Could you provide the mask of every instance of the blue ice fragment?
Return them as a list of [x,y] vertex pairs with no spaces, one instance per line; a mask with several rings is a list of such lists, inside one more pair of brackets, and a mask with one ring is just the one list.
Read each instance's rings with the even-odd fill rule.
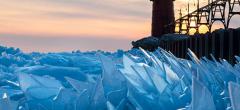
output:
[[18,102],[10,100],[9,96],[5,93],[1,96],[0,97],[0,110],[16,110],[18,106]]
[[236,83],[232,82],[229,82],[228,85],[229,93],[231,101],[231,103],[233,110],[240,110],[240,85]]
[[57,95],[60,89],[61,88],[51,88],[37,87],[34,87],[27,89],[26,93],[28,94],[26,96],[30,98],[39,99],[37,100],[42,99],[47,99],[51,97],[53,97]]
[[193,76],[192,85],[192,100],[191,107],[192,105],[192,110],[216,110],[212,95],[211,94],[207,88],[198,80],[194,77]]
[[51,53],[53,54],[49,54],[40,58],[39,60],[38,58],[38,61],[41,65],[48,64],[48,65],[61,66],[65,67],[68,66],[70,61],[66,58],[68,56],[64,56],[60,54],[55,54]]
[[0,96],[4,96],[2,95],[7,94],[8,96],[9,97],[14,100],[15,100],[19,99],[23,97],[23,93],[25,93],[21,90],[18,90],[10,88],[1,88],[0,86]]
[[[63,87],[60,82],[56,80],[51,78],[41,77],[33,75],[29,75],[24,73],[19,73],[18,76],[19,81],[21,89],[28,94],[25,94],[31,98],[44,99],[49,98],[58,94],[59,90]],[[38,93],[41,92],[41,94]]]
[[34,80],[31,76],[27,74],[22,73],[18,75],[18,79],[20,84],[21,89],[25,92],[26,92],[28,88],[33,87],[40,87],[41,85]]
[[105,110],[107,108],[106,103],[107,101],[104,95],[104,91],[102,83],[102,79],[99,77],[97,81],[94,90],[93,88],[93,92],[91,96],[90,97],[91,101],[90,99],[91,104],[90,102],[90,108],[88,109],[93,110],[97,110],[95,109],[100,110]]
[[170,83],[174,83],[180,80],[179,79],[179,78],[175,72],[168,66],[164,64],[165,66],[164,65],[166,73],[166,77],[167,79],[166,80]]
[[145,67],[145,68],[147,72],[150,76],[151,80],[153,83],[155,87],[158,91],[160,94],[164,91],[168,84],[167,83],[159,74],[156,73],[159,72],[155,69],[150,67]]
[[112,102],[107,101],[107,109],[110,110],[116,110],[113,104],[110,103]]
[[90,95],[89,91],[85,90],[77,97],[76,102],[76,110],[88,110],[90,106],[90,102],[91,104],[90,100],[91,102]]
[[62,88],[62,90],[61,88],[58,95],[54,97],[52,102],[54,107],[56,107],[53,109],[62,110],[74,110],[76,108],[76,104],[77,94],[73,91],[70,89],[66,89]]
[[116,108],[118,110],[125,110],[127,106],[127,104],[126,106],[128,99],[127,101],[127,97],[123,99],[122,99],[119,104]]
[[143,87],[143,83],[145,83],[143,79],[140,77],[138,73],[136,73],[136,71],[131,67],[137,64],[133,61],[133,60],[128,57],[129,56],[124,55],[123,58],[123,64],[124,68],[119,69],[124,76],[127,80],[127,81],[133,85],[137,88],[141,91],[143,91],[139,89],[145,88]]
[[[104,95],[104,90],[102,84],[102,79],[99,77],[96,83],[97,84],[88,83],[79,81],[66,77],[66,78],[73,87],[74,88],[80,93],[80,95],[77,102],[79,105],[76,106],[79,108],[83,108],[94,109],[99,108],[97,109],[101,110],[106,108],[106,99]],[[83,104],[79,104],[81,103],[85,103]]]
[[55,66],[45,65],[43,66],[39,65],[35,65],[37,66],[24,67],[16,68],[16,73],[24,73],[36,75],[40,76],[44,76],[47,75],[53,77],[58,80],[60,81],[64,81],[66,79],[63,77],[68,77],[83,81],[87,80],[87,78],[85,74],[81,71],[82,70],[76,67],[63,67]]
[[145,91],[140,91],[135,87],[131,84],[128,84],[129,91],[128,92],[128,99],[131,103],[132,104],[133,104],[136,109],[141,110],[145,110],[151,108],[157,109],[161,109],[161,105],[162,107],[161,103],[158,103],[157,98],[153,95],[155,94],[151,94]]
[[34,75],[30,75],[32,78],[34,80],[43,87],[48,88],[63,88],[63,87],[60,81],[57,80],[51,77],[45,76],[46,77],[42,77]]
[[236,56],[234,57],[238,60],[235,62],[240,63],[240,57],[238,56]]
[[76,80],[69,77],[65,77],[65,78],[72,86],[78,93],[81,93],[86,90],[89,92],[93,90],[94,84],[90,82],[85,82]]
[[103,71],[102,75],[103,81],[102,80],[105,96],[109,102],[115,106],[119,105],[121,100],[125,98],[127,93],[126,82],[125,78],[124,77],[117,68],[115,63],[109,58],[101,54],[99,54],[100,59],[102,63],[102,67]]
[[189,49],[188,50],[188,54],[191,59],[194,63],[199,64],[200,62],[200,61],[194,53]]
[[148,73],[146,71],[144,67],[148,67],[148,65],[142,65],[144,66],[139,65],[141,66],[137,65],[133,65],[132,67],[134,70],[143,81],[146,82],[147,85],[149,86],[153,86],[153,84]]

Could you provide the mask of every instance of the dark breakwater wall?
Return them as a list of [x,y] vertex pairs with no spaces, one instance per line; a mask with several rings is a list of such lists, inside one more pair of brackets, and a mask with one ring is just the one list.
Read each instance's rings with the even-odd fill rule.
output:
[[[182,35],[175,35],[171,34],[162,39],[157,39],[157,41],[145,43],[147,38],[149,42],[154,40],[150,40],[148,39],[153,39],[154,37],[145,38],[132,43],[134,48],[141,47],[144,49],[152,51],[159,47],[171,52],[178,57],[183,58],[188,58],[187,54],[187,50],[188,48],[192,50],[199,58],[204,57],[211,58],[210,54],[211,54],[216,57],[214,58],[221,59],[225,59],[232,63],[236,62],[235,61],[235,57],[233,56],[240,55],[240,28],[238,29],[226,29],[228,30],[220,29],[215,31],[211,33],[203,34],[198,34],[190,36]],[[169,36],[173,38],[168,38]]]

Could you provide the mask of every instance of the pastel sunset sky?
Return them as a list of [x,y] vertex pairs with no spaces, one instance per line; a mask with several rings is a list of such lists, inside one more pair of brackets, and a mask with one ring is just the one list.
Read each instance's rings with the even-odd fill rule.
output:
[[[131,41],[139,39],[150,35],[151,23],[151,11],[152,3],[148,0],[0,0],[0,45],[17,47],[26,52],[38,51],[43,52],[47,52],[54,51],[52,52],[79,50],[83,51],[92,50],[97,50],[99,49],[109,51],[114,51],[117,49],[122,49],[127,50],[131,48]],[[188,0],[175,0],[175,7],[176,19],[178,16],[178,10],[181,8],[185,10]],[[201,5],[205,4],[207,0],[202,0]],[[189,3],[194,4],[193,0]],[[195,9],[191,6],[191,10]]]

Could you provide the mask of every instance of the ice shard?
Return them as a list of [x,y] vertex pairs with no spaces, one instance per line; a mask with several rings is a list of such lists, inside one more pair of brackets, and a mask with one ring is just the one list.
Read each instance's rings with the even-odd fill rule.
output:
[[65,77],[65,78],[72,86],[78,93],[81,93],[85,91],[91,92],[93,90],[94,86],[94,84],[90,82],[84,82],[73,79],[69,77]]
[[159,74],[157,74],[158,71],[153,68],[149,67],[145,67],[145,68],[147,72],[150,76],[151,80],[153,83],[155,87],[158,91],[160,94],[164,91],[168,84],[167,83]]
[[112,102],[107,101],[107,109],[110,110],[116,110],[116,108],[110,103]]
[[16,110],[18,106],[18,102],[10,100],[9,96],[5,93],[0,97],[0,110]]
[[240,110],[240,85],[236,83],[232,82],[229,82],[228,85],[229,93],[231,101],[232,109],[235,110]]
[[[30,75],[22,73],[19,73],[18,76],[19,81],[21,89],[28,94],[25,95],[29,97],[27,98],[33,98],[42,99],[49,98],[53,96],[56,96],[61,88],[63,88],[63,87],[60,82],[54,79],[43,77],[36,76],[34,75]],[[41,94],[38,93],[41,92]]]
[[106,104],[107,100],[104,95],[104,89],[102,83],[102,79],[100,76],[97,81],[94,90],[93,88],[93,92],[91,96],[90,97],[90,108],[88,109],[93,110],[97,110],[95,109],[100,110],[104,110],[108,107],[107,106]]
[[68,89],[62,88],[57,95],[58,96],[56,96],[52,99],[52,103],[51,101],[53,107],[56,107],[53,109],[64,110],[74,110],[76,108],[76,104],[77,96],[78,96],[75,92],[70,89]]
[[102,77],[102,82],[104,90],[105,97],[109,100],[108,104],[109,103],[113,104],[114,106],[118,106],[123,99],[126,98],[127,90],[126,85],[126,81],[124,77],[117,68],[115,63],[109,58],[101,54],[99,54],[100,59],[102,63],[102,70],[103,68]]
[[197,79],[194,77],[193,76],[192,85],[192,100],[191,107],[192,105],[192,110],[216,110],[212,95],[211,94],[207,88]]

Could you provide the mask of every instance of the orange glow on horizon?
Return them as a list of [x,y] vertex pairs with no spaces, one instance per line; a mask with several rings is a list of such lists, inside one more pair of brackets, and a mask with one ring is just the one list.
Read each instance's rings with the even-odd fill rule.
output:
[[[75,5],[76,4],[69,4],[54,2],[37,0],[34,2],[27,0],[22,0],[20,4],[18,0],[10,0],[8,1],[2,1],[0,8],[0,33],[14,34],[21,35],[30,35],[38,37],[41,36],[50,36],[83,37],[106,37],[126,39],[137,39],[148,36],[150,32],[150,26],[149,24],[151,19],[147,17],[145,19],[141,18],[137,19],[130,16],[120,15],[114,15],[114,13],[107,13],[108,10],[103,10],[102,12],[98,12],[98,10],[90,10],[87,8]],[[151,12],[151,10],[148,11]]]
[[79,36],[83,35],[96,36],[101,36],[112,37],[117,36],[115,37],[129,38],[133,39],[137,36],[139,36],[143,37],[148,34],[149,27],[143,26],[144,25],[148,24],[147,22],[143,23],[131,22],[126,21],[122,22],[123,21],[117,22],[113,21],[95,20],[87,20],[89,19],[81,20],[76,19],[68,20],[56,20],[56,21],[49,19],[39,20],[41,19],[35,19],[31,21],[25,20],[21,20],[21,23],[11,22],[4,26],[0,27],[0,32],[3,33],[25,34],[36,35],[40,35],[69,36]]
[[[150,15],[143,18],[139,18],[139,20],[133,19],[129,16],[114,16],[120,20],[114,20],[97,18],[97,16],[107,16],[106,13],[100,13],[90,10],[86,8],[57,3],[51,2],[44,2],[37,0],[35,2],[31,2],[28,0],[22,0],[23,4],[19,4],[17,0],[9,0],[9,2],[4,0],[0,9],[0,33],[7,33],[24,35],[25,34],[42,36],[70,36],[74,37],[78,36],[80,37],[86,35],[86,36],[113,37],[120,37],[126,39],[138,39],[150,35],[151,29],[151,6],[151,2],[146,2],[146,7]],[[183,15],[187,14],[185,9],[188,1],[181,0],[179,1],[175,1],[175,14],[178,19],[178,9],[183,9]],[[190,11],[193,11],[196,7],[195,8],[193,0],[190,4]],[[82,15],[77,16],[79,14],[90,15],[94,18],[89,18],[81,17]],[[206,29],[200,29],[200,33],[204,33]],[[66,15],[57,15],[60,14],[69,14],[70,18]],[[47,14],[58,14],[55,16],[51,16]],[[129,1],[125,0],[125,4]],[[75,18],[70,15],[76,16]],[[93,17],[96,16],[96,18]]]

